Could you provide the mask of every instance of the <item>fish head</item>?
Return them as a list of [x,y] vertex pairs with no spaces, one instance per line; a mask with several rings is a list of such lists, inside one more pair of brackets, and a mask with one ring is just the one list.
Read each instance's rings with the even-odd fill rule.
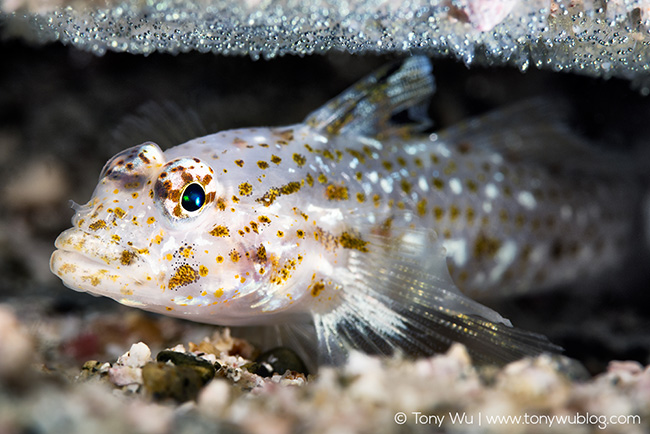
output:
[[218,160],[205,161],[193,156],[179,156],[169,160],[156,144],[149,142],[128,149],[116,155],[105,165],[91,200],[85,205],[74,205],[73,227],[63,232],[55,242],[57,249],[51,257],[51,270],[70,288],[112,298],[121,303],[146,310],[203,322],[227,325],[248,325],[262,320],[259,313],[271,314],[285,309],[294,300],[286,292],[279,296],[302,258],[294,238],[267,235],[281,233],[282,219],[275,215],[271,218],[254,210],[256,204],[252,197],[234,201],[233,186]]

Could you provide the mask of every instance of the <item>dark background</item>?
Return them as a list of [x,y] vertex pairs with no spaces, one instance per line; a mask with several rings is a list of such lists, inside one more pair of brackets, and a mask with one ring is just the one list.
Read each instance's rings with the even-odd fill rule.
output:
[[[306,57],[285,57],[267,61],[254,61],[245,57],[229,57],[192,53],[175,56],[156,54],[147,57],[112,53],[99,57],[60,45],[30,46],[15,40],[1,40],[0,49],[0,165],[2,201],[0,205],[0,302],[10,303],[30,318],[85,314],[90,311],[127,311],[114,302],[70,291],[49,270],[48,262],[56,236],[69,226],[72,213],[67,200],[83,203],[89,200],[104,162],[117,152],[145,140],[157,141],[163,148],[178,144],[192,129],[157,120],[151,104],[163,105],[172,102],[179,110],[179,122],[189,113],[195,113],[206,133],[238,127],[291,124],[302,120],[308,113],[390,58],[386,57],[352,56],[343,53]],[[447,59],[435,59],[434,68],[438,89],[430,110],[436,128],[443,128],[465,118],[531,97],[542,96],[567,100],[574,113],[568,122],[597,146],[629,152],[650,146],[650,100],[639,95],[627,81],[599,79],[532,69],[525,73],[506,67],[472,67]],[[580,284],[550,293],[507,300],[498,309],[516,325],[543,333],[566,349],[566,354],[582,361],[593,372],[601,371],[611,359],[633,359],[647,364],[650,351],[650,282],[640,270],[647,268],[647,257],[639,253],[622,275],[608,276],[602,284]],[[153,126],[146,134],[133,120],[148,112]]]

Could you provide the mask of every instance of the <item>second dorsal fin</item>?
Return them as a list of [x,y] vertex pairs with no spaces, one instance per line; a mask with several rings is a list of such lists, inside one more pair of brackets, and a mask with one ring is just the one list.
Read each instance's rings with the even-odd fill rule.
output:
[[[394,114],[407,110],[412,123],[406,127],[411,130],[422,130],[430,125],[430,121],[426,115],[426,106],[435,89],[435,85],[430,61],[425,56],[414,56],[401,62],[393,63],[366,77],[309,115],[305,121],[309,125],[330,135],[349,134],[356,134],[368,136],[378,136],[395,128],[389,121]],[[403,131],[405,125],[399,125]]]
[[570,111],[566,103],[549,100],[541,97],[520,102],[508,107],[497,110],[481,116],[464,121],[437,133],[438,139],[453,143],[464,143],[493,150],[508,160],[546,166],[555,169],[562,169],[595,174],[616,174],[636,170],[633,159],[628,155],[609,149],[599,149],[578,134],[569,126]]

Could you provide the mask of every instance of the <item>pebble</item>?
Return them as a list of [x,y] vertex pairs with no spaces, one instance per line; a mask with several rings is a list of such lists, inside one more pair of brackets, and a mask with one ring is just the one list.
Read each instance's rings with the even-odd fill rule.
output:
[[208,384],[201,390],[198,396],[198,405],[200,410],[206,413],[219,414],[224,409],[231,399],[232,393],[232,387],[225,379],[215,379]]
[[27,366],[29,366],[33,359],[35,348],[32,336],[22,327],[12,309],[5,305],[0,304],[0,379],[16,380],[24,375]]
[[109,369],[110,380],[115,384],[119,386],[124,386],[143,383],[142,372],[142,367],[151,360],[151,352],[149,348],[146,344],[141,342],[133,344],[128,352],[119,357],[115,365]]
[[196,399],[202,387],[206,384],[202,377],[202,373],[192,367],[183,365],[177,366],[161,362],[153,362],[145,365],[142,369],[142,380],[146,391],[152,395],[155,400],[162,400],[170,398],[178,402],[184,402]]
[[251,365],[249,371],[254,373],[263,377],[270,377],[275,373],[283,375],[286,371],[291,371],[307,375],[308,373],[305,363],[300,358],[295,351],[285,347],[277,347],[263,353],[255,359],[255,363]]

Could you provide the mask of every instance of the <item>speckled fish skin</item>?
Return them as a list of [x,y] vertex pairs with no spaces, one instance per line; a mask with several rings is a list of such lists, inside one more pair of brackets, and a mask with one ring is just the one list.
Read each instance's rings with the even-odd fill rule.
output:
[[[304,123],[284,127],[231,130],[199,138],[164,151],[151,141],[114,156],[105,166],[91,201],[75,208],[72,228],[59,235],[50,268],[71,288],[113,298],[123,304],[196,321],[231,326],[277,324],[288,331],[307,330],[315,334],[321,363],[342,363],[351,348],[382,353],[428,354],[446,348],[453,340],[465,343],[476,358],[497,363],[556,348],[542,336],[514,328],[506,319],[473,299],[550,287],[619,266],[622,246],[630,242],[637,188],[632,181],[614,178],[608,170],[576,170],[555,164],[563,158],[549,157],[543,145],[556,138],[565,147],[566,131],[546,119],[531,124],[525,120],[546,107],[535,102],[430,136],[416,133],[427,123],[418,110],[435,90],[430,65],[426,58],[414,57],[368,77],[308,117]],[[392,114],[407,109],[419,123],[399,126],[389,122]],[[196,210],[183,201],[191,184],[205,194]]]

